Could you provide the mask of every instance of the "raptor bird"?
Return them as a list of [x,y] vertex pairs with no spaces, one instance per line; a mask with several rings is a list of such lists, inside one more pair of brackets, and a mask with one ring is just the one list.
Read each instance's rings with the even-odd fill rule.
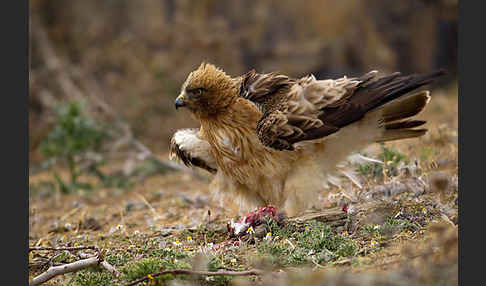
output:
[[402,76],[399,72],[378,78],[376,70],[359,77],[317,80],[312,74],[298,79],[274,72],[265,74],[252,71],[237,77],[231,77],[221,69],[209,63],[202,63],[197,69],[190,73],[182,86],[180,95],[175,99],[175,108],[186,107],[200,124],[200,129],[179,129],[170,140],[170,158],[178,160],[188,166],[201,168],[215,175],[210,185],[210,192],[228,194],[238,199],[243,211],[262,206],[273,205],[292,215],[304,210],[312,205],[318,192],[337,181],[341,173],[353,180],[353,174],[341,164],[369,144],[380,142],[417,137],[426,133],[427,129],[415,129],[426,122],[410,118],[420,113],[430,100],[429,91],[413,91],[444,74],[442,70],[426,74]]

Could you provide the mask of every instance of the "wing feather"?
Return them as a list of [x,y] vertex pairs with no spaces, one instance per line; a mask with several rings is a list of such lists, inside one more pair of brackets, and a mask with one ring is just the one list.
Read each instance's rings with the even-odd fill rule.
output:
[[[297,80],[293,80],[279,74],[258,74],[252,71],[246,82],[251,84],[242,87],[242,92],[246,98],[258,105],[263,114],[257,127],[258,136],[264,145],[280,150],[284,149],[293,150],[292,144],[302,141],[323,138],[336,132],[341,128],[359,120],[368,112],[395,100],[411,91],[429,83],[438,77],[444,75],[443,70],[427,74],[403,76],[399,72],[375,79],[378,71],[372,71],[356,78],[343,77],[338,79],[317,80],[312,74]],[[405,120],[405,115],[414,115],[421,110],[423,105],[420,109],[400,103],[392,114],[386,116]],[[389,129],[396,129],[398,133],[403,130],[422,125],[423,121],[409,121],[385,125]],[[409,113],[408,109],[413,109]]]
[[211,173],[216,173],[217,169],[216,162],[211,152],[211,147],[209,143],[201,138],[198,133],[199,129],[182,129],[177,131],[171,138],[169,146],[169,159],[173,160],[177,160],[189,167],[199,167]]

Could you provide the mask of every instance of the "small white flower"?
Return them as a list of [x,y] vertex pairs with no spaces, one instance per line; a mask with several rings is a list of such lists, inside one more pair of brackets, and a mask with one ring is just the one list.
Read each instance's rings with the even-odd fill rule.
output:
[[255,232],[253,228],[253,227],[250,226],[247,230],[247,233],[250,234],[254,234]]
[[139,235],[140,233],[140,231],[136,230],[132,233],[135,235]]
[[123,225],[119,224],[116,226],[116,230],[121,230],[125,227]]
[[66,229],[71,229],[72,228],[72,224],[70,222],[66,222],[64,226]]
[[237,261],[234,257],[232,260],[231,258],[231,263],[236,264]]

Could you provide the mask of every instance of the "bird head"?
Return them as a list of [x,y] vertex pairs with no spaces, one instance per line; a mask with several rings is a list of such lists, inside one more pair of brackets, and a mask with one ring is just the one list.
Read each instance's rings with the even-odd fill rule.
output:
[[180,107],[186,107],[192,112],[198,115],[212,115],[223,111],[233,102],[238,98],[238,86],[236,82],[222,70],[211,64],[206,63],[202,63],[199,68],[190,73],[182,86],[180,95],[176,98],[175,103],[176,110]]

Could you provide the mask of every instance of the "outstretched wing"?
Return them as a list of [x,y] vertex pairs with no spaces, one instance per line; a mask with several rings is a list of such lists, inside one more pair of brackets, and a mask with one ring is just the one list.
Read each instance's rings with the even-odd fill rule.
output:
[[211,147],[209,143],[201,138],[198,133],[199,129],[180,129],[171,137],[169,148],[169,159],[173,160],[177,160],[189,167],[198,167],[206,170],[211,173],[216,173],[217,169],[216,162],[211,153]]
[[[293,150],[293,144],[302,141],[322,138],[334,133],[343,127],[359,120],[369,111],[384,105],[417,88],[431,82],[437,77],[443,75],[443,71],[435,72],[430,74],[402,76],[398,73],[375,79],[377,71],[372,71],[358,78],[342,78],[334,80],[317,80],[311,75],[299,80],[289,88],[285,96],[275,94],[267,94],[267,98],[261,96],[256,100],[249,98],[262,109],[263,115],[258,124],[257,129],[258,136],[264,145],[280,150]],[[402,105],[393,116],[383,119],[383,123],[404,119],[418,113],[426,103],[412,107],[412,114],[399,113],[408,108]],[[392,129],[398,129],[416,127],[426,123],[422,121],[413,121],[409,121],[386,125]],[[422,102],[427,97],[421,96]],[[274,96],[279,96],[278,100]]]
[[344,77],[337,79],[317,80],[311,75],[299,80],[298,84],[294,85],[290,91],[287,101],[287,109],[285,113],[288,120],[288,125],[292,126],[296,131],[292,134],[280,137],[291,145],[294,143],[305,140],[310,140],[324,137],[338,131],[343,125],[336,122],[332,117],[332,113],[336,110],[340,110],[342,114],[348,117],[350,123],[360,118],[365,114],[359,110],[362,106],[354,106],[352,99],[358,89],[362,87],[376,76],[377,71],[372,71],[359,78],[350,78]]

